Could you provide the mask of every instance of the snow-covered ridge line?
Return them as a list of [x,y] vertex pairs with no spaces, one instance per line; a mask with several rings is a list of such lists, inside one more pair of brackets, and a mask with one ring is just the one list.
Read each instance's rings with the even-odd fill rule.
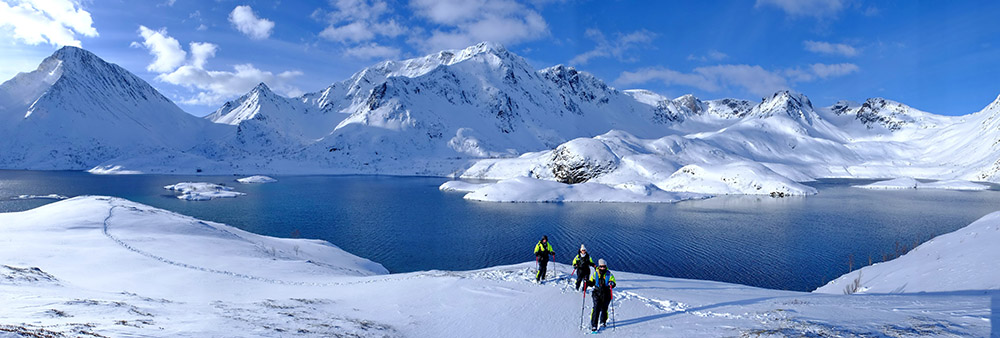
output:
[[[1000,148],[985,140],[1000,140],[1000,100],[979,112],[961,117],[936,116],[884,98],[871,98],[862,103],[840,102],[830,107],[815,107],[804,94],[782,90],[755,102],[733,99],[705,100],[689,95],[669,99],[646,90],[617,90],[593,75],[562,64],[537,71],[519,56],[497,44],[483,43],[459,50],[444,51],[407,60],[380,62],[324,89],[295,98],[281,97],[262,84],[203,119],[192,118],[136,76],[81,49],[67,46],[46,59],[35,72],[21,74],[0,86],[0,133],[14,136],[0,140],[0,168],[37,169],[89,169],[95,173],[230,174],[240,172],[271,174],[376,174],[508,179],[522,176],[546,180],[560,180],[548,169],[585,157],[595,161],[586,182],[615,186],[621,184],[707,194],[809,195],[811,190],[797,183],[825,177],[879,178],[908,176],[932,179],[1000,182]],[[575,145],[603,143],[609,150],[569,156]]]
[[[579,336],[580,294],[568,283],[570,266],[553,262],[551,279],[542,285],[535,284],[533,262],[468,271],[425,271],[388,275],[382,266],[343,251],[324,241],[263,237],[221,224],[200,220],[117,198],[88,196],[64,200],[23,212],[0,214],[0,304],[0,334],[15,332],[28,335],[158,336],[225,336],[237,332],[255,336],[295,335],[313,337],[347,335],[363,337],[406,336],[466,336],[489,337],[528,336],[543,330],[552,338]],[[990,298],[1000,296],[996,291],[882,296],[837,296],[763,289],[717,282],[679,279],[614,271],[618,284],[615,294],[616,334],[631,337],[674,335],[689,337],[754,336],[777,331],[787,335],[868,336],[919,335],[989,336],[991,328]]]

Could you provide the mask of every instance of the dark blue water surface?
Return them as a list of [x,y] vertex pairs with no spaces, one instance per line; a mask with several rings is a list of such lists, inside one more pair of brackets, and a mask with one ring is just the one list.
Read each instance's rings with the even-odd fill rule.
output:
[[[27,210],[53,201],[47,200],[10,200],[11,196],[26,194],[111,195],[270,236],[324,239],[354,254],[377,261],[393,272],[435,269],[460,270],[531,261],[533,246],[542,235],[548,235],[556,251],[556,260],[569,263],[581,243],[585,243],[595,258],[606,258],[611,269],[674,277],[723,281],[776,289],[811,290],[848,271],[849,256],[854,255],[855,266],[881,260],[883,254],[894,252],[897,245],[910,245],[960,228],[993,211],[1000,210],[1000,191],[967,192],[922,190],[870,191],[849,186],[871,181],[824,180],[809,183],[821,192],[816,196],[787,198],[728,196],[670,204],[578,203],[487,203],[462,200],[462,193],[444,193],[436,189],[445,178],[358,176],[278,176],[278,183],[247,185],[234,182],[232,176],[172,176],[150,175],[103,176],[76,172],[0,171],[0,212]],[[179,200],[161,186],[186,181],[225,183],[248,195],[237,198],[197,202]]]

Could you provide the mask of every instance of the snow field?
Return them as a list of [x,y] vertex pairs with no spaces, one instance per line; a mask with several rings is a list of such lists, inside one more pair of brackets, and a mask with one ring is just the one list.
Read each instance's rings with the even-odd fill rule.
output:
[[[575,337],[584,333],[578,329],[582,302],[589,312],[591,299],[571,289],[570,265],[550,262],[550,279],[541,285],[533,283],[535,264],[531,262],[469,271],[427,271],[389,275],[380,265],[351,255],[323,241],[265,237],[116,198],[90,196],[68,199],[24,212],[0,214],[0,303],[0,332],[52,332],[70,335],[91,333],[109,336],[226,336],[238,331],[243,336],[461,336],[494,337],[525,336],[543,332],[550,337]],[[617,337],[806,336],[989,336],[991,328],[991,298],[1000,297],[996,290],[852,296],[770,290],[717,282],[677,279],[615,271],[615,262],[608,263],[618,280],[614,305]],[[993,215],[980,221],[995,226],[1000,220]]]

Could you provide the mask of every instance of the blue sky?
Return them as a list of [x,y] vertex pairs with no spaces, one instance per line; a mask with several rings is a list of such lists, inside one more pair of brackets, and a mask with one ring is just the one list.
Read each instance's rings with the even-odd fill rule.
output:
[[703,99],[733,97],[755,100],[776,90],[791,89],[807,94],[816,106],[827,106],[841,99],[860,101],[870,97],[885,97],[937,114],[959,115],[979,111],[1000,94],[1000,1],[864,1],[860,0],[626,1],[495,0],[442,0],[225,1],[161,0],[146,1],[0,0],[0,78],[8,79],[18,72],[33,70],[41,60],[62,45],[79,45],[141,76],[193,115],[204,115],[263,81],[282,94],[292,96],[321,89],[381,60],[415,57],[443,49],[460,48],[485,40],[502,43],[538,68],[564,63],[594,74],[618,89],[646,88],[670,97],[691,93]]

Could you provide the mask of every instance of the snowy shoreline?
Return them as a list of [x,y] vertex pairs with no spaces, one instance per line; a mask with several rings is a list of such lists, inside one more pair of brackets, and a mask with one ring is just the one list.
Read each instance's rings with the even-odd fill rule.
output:
[[218,198],[233,198],[245,195],[245,193],[233,191],[234,188],[222,185],[204,182],[183,182],[162,187],[168,190],[175,191],[179,193],[176,197],[179,199],[191,201],[206,201]]
[[[362,337],[403,336],[466,336],[499,337],[529,335],[542,328],[552,337],[578,337],[581,295],[567,282],[570,266],[552,262],[553,281],[541,285],[533,284],[534,262],[466,271],[424,271],[389,275],[379,264],[354,256],[324,241],[266,237],[117,198],[86,196],[59,201],[24,212],[0,213],[0,302],[9,306],[0,307],[0,334],[14,330],[38,333],[165,336],[217,336],[240,332],[248,336],[275,336],[294,332],[303,336],[357,335]],[[883,335],[937,335],[988,336],[997,315],[990,312],[990,298],[1000,296],[996,290],[923,294],[865,295],[833,295],[764,289],[718,282],[680,279],[615,271],[619,286],[616,290],[617,334],[628,337],[669,336],[711,337],[767,334],[771,331],[793,336],[810,334],[850,336]],[[1000,229],[1000,218],[989,216],[975,223]]]
[[893,179],[880,181],[864,185],[857,185],[853,187],[874,190],[891,190],[922,189],[953,190],[960,191],[978,191],[989,190],[990,186],[963,180],[943,180],[927,183],[922,182],[910,177],[903,177]]

